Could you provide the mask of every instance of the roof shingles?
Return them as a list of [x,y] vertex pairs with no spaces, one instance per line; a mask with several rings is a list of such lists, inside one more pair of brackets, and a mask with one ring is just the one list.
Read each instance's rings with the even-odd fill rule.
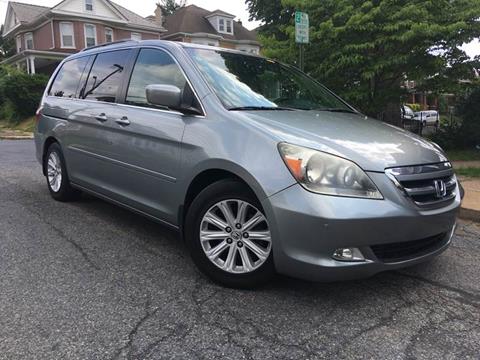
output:
[[164,25],[167,30],[164,36],[180,33],[194,34],[197,33],[204,33],[223,36],[223,38],[231,40],[240,40],[257,41],[255,32],[247,29],[237,22],[233,20],[234,27],[233,35],[221,33],[218,33],[208,20],[206,17],[214,13],[218,13],[219,10],[212,12],[194,5],[190,5],[177,10],[173,15],[166,16]]

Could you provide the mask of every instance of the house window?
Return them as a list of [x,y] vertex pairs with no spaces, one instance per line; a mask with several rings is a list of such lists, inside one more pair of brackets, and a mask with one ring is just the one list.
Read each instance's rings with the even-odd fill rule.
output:
[[93,0],[85,0],[85,7],[86,11],[93,11]]
[[68,22],[64,22],[60,23],[60,29],[61,47],[64,48],[75,48],[73,24]]
[[142,37],[140,33],[131,33],[131,40],[140,41],[142,40]]
[[218,21],[218,32],[224,33],[233,34],[233,27],[232,20],[223,18],[219,18]]
[[21,36],[17,36],[16,38],[16,42],[17,52],[21,52],[22,50],[22,41]]
[[88,47],[95,46],[97,43],[96,33],[96,29],[95,25],[87,24],[86,23],[84,27],[85,29],[85,46]]
[[105,28],[105,40],[108,44],[109,43],[114,41],[113,34],[113,30],[110,28]]
[[31,33],[26,33],[25,36],[25,49],[32,49],[34,48],[33,39],[33,34]]

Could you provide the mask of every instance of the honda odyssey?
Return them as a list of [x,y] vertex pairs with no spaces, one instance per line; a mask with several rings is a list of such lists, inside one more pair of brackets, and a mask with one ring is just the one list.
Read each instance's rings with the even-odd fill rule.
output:
[[265,282],[277,273],[309,280],[330,281],[367,277],[382,271],[408,266],[432,259],[449,246],[455,227],[457,211],[461,201],[459,187],[451,165],[444,153],[437,145],[399,128],[364,116],[319,83],[294,67],[261,57],[237,51],[166,41],[126,41],[87,49],[64,60],[52,76],[38,110],[35,137],[37,157],[42,166],[51,196],[58,201],[74,200],[82,192],[94,195],[179,230],[196,265],[215,282],[234,287],[251,287]]

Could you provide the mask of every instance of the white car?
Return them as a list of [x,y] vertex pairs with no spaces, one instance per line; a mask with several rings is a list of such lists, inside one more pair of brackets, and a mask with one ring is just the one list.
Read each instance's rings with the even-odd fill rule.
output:
[[414,112],[409,106],[403,105],[401,107],[401,112],[402,120],[413,120],[415,115]]
[[419,121],[421,122],[423,126],[434,125],[438,126],[439,122],[439,115],[438,111],[433,110],[429,110],[427,111],[423,111],[415,112],[414,120]]

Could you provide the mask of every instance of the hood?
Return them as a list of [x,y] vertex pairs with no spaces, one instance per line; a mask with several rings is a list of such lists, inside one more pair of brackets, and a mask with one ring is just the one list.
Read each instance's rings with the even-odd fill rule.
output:
[[357,163],[363,170],[383,172],[385,168],[400,166],[416,165],[448,161],[445,154],[434,144],[414,134],[389,124],[362,116],[358,114],[324,112],[326,111],[300,111],[251,111],[241,112],[242,116],[247,117],[256,126],[276,136],[278,140],[323,151],[343,157]]

